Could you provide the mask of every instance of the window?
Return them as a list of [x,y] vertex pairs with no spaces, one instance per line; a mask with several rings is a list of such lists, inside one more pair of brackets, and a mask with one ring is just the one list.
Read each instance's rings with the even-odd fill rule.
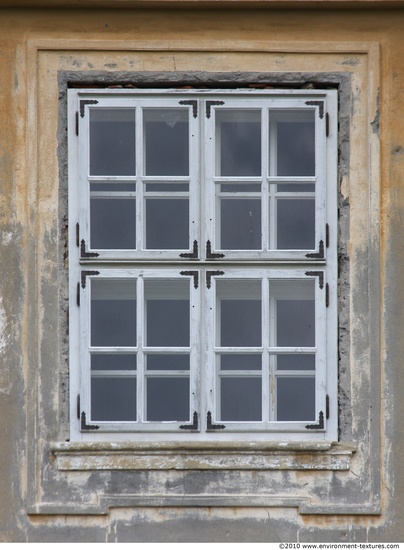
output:
[[137,437],[216,439],[283,438],[300,439],[336,439],[337,418],[336,389],[337,371],[336,207],[337,91],[247,90],[70,90],[69,109],[70,331],[71,398],[72,430],[79,437],[111,437],[111,433]]

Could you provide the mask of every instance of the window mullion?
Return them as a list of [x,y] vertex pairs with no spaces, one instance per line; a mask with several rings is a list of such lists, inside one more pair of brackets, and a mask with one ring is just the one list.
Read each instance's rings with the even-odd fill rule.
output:
[[139,105],[136,110],[136,137],[135,141],[136,151],[136,191],[137,195],[136,200],[136,249],[139,251],[145,249],[145,217],[144,213],[145,209],[144,200],[144,194],[143,181],[145,161],[144,139],[143,130],[143,110]]
[[138,349],[137,366],[137,422],[142,423],[145,418],[146,406],[145,401],[146,397],[145,384],[145,356],[144,352],[145,338],[145,329],[146,325],[144,297],[144,281],[143,276],[139,275],[137,282],[137,345]]
[[262,356],[262,407],[263,405],[262,417],[263,423],[272,420],[272,406],[273,400],[271,399],[272,379],[272,375],[270,367],[270,358],[268,352],[268,344],[270,329],[269,286],[267,278],[262,278],[262,349],[263,347]]

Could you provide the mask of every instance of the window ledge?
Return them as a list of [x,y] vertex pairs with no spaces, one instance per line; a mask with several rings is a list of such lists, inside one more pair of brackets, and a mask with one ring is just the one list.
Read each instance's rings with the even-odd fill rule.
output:
[[179,443],[101,443],[95,442],[83,443],[55,443],[51,445],[50,451],[59,471],[123,470],[349,470],[351,458],[356,449],[354,444],[321,442],[289,442],[209,443],[205,442]]

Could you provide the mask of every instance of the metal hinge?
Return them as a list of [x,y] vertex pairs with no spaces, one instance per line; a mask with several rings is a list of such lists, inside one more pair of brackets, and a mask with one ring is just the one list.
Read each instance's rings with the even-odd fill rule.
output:
[[75,131],[77,137],[79,134],[79,115],[78,111],[76,111],[75,116]]
[[180,424],[179,429],[186,430],[198,430],[198,414],[199,413],[195,412],[193,414],[193,423],[191,424],[187,424],[181,425]]
[[319,285],[320,289],[323,289],[324,285],[324,272],[322,271],[308,271],[304,273],[307,276],[318,276],[319,278]]
[[79,231],[79,223],[76,223],[76,244],[78,248],[80,246]]
[[327,393],[326,398],[326,419],[329,419],[330,410],[329,409],[329,396]]
[[211,248],[211,243],[209,239],[206,243],[206,258],[208,259],[212,259],[223,258],[226,256],[222,253],[212,253]]
[[206,101],[206,117],[209,118],[210,118],[211,114],[211,106],[216,105],[224,105],[224,101],[216,100],[218,101]]
[[218,276],[223,275],[226,273],[223,271],[206,271],[206,285],[209,290],[211,287],[211,280],[212,276]]
[[86,249],[86,245],[84,239],[82,239],[81,242],[80,253],[80,257],[84,259],[85,258],[89,258],[98,257],[99,255],[98,253],[94,252],[87,252]]
[[305,104],[308,105],[318,106],[319,108],[319,115],[321,119],[324,117],[324,102],[322,101],[306,101]]
[[77,283],[77,287],[76,296],[77,306],[80,307],[80,283],[79,282]]
[[80,394],[78,394],[77,397],[77,418],[80,419],[80,412],[81,408],[80,403]]
[[86,277],[88,276],[99,275],[100,272],[98,271],[81,271],[81,285],[83,289],[86,287]]
[[319,252],[315,253],[308,253],[304,256],[308,257],[306,258],[322,259],[324,258],[324,244],[323,240],[320,240],[319,243]]
[[197,118],[198,112],[198,105],[197,100],[183,100],[178,102],[180,103],[178,104],[185,105],[191,105],[193,109],[193,117],[196,118]]
[[326,227],[326,246],[328,249],[329,245],[329,225],[327,222]]
[[194,239],[193,246],[193,251],[190,253],[182,253],[179,255],[181,258],[198,259],[198,242],[195,240]]
[[207,431],[214,430],[221,430],[226,428],[226,426],[222,424],[213,424],[212,421],[212,415],[210,411],[208,411],[207,414],[207,425],[206,427]]
[[84,411],[81,414],[81,429],[82,431],[97,430],[101,427],[98,426],[93,424],[87,424],[86,419],[86,415]]
[[80,114],[81,118],[84,118],[85,112],[85,106],[88,105],[93,105],[98,104],[98,101],[96,100],[81,100],[80,103]]
[[319,429],[324,429],[324,415],[323,411],[320,411],[319,415],[319,419],[317,424],[310,424],[305,426],[306,429],[314,430]]
[[327,111],[325,117],[325,123],[326,137],[329,137],[329,114]]
[[181,270],[180,275],[185,276],[193,276],[194,280],[194,288],[197,289],[199,285],[199,272],[197,271],[182,271]]
[[330,284],[326,283],[325,291],[325,295],[326,307],[329,307],[329,285]]

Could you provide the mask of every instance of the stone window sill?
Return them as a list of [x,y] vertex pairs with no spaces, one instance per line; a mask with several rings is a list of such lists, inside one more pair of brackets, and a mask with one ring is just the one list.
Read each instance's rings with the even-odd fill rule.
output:
[[57,469],[61,471],[122,470],[312,470],[349,470],[351,458],[356,449],[356,445],[344,443],[318,442],[288,442],[208,443],[204,442],[180,443],[101,443],[97,442],[75,443],[52,443],[50,450],[52,458],[56,461]]

